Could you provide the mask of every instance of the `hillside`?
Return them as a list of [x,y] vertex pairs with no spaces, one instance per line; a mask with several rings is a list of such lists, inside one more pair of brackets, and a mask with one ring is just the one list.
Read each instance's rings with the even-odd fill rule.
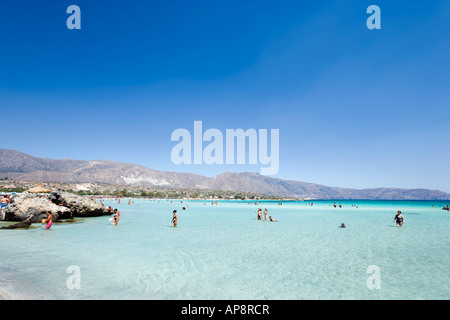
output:
[[16,151],[0,149],[0,178],[6,178],[24,181],[68,183],[98,183],[116,185],[140,186],[174,188],[196,189],[249,192],[257,194],[265,194],[284,197],[325,199],[416,200],[450,200],[450,194],[437,190],[389,188],[355,189],[332,187],[311,183],[279,179],[261,175],[257,173],[224,173],[212,178],[189,173],[166,172],[151,169],[140,165],[102,160],[95,160],[89,161],[68,159],[58,160],[35,157]]

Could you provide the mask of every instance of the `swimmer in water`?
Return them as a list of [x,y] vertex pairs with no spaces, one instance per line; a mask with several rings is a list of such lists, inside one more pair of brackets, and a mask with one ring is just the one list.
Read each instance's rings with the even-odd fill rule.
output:
[[267,217],[268,211],[265,207],[264,211],[265,221],[267,221]]
[[270,216],[269,217],[269,221],[273,222],[277,222],[278,221]]

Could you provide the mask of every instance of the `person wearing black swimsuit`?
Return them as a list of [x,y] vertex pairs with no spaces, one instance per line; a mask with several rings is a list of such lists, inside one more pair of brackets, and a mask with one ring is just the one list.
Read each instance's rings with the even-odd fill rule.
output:
[[395,220],[397,226],[402,226],[405,220],[403,214],[402,216],[401,211],[397,211],[397,213],[394,219],[394,222]]

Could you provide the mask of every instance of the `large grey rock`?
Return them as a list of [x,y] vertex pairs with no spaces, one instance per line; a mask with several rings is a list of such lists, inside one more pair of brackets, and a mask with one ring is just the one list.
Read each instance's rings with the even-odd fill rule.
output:
[[[110,215],[110,214],[103,204],[97,202],[89,197],[76,195],[71,193],[59,191],[53,191],[48,197],[48,199],[61,208],[65,208],[69,210],[59,217],[61,218],[84,217],[92,217],[106,215]],[[62,206],[65,203],[69,204],[67,208]]]
[[56,220],[67,213],[69,209],[57,205],[45,198],[39,198],[32,194],[27,192],[21,193],[23,194],[13,196],[10,203],[0,211],[0,220],[7,221],[24,221],[31,217],[30,222],[36,222],[40,221],[44,218],[46,218],[47,211],[51,211],[54,219]]
[[[8,206],[0,210],[0,221],[17,221],[24,222],[18,227],[25,227],[34,222],[38,222],[45,218],[47,211],[51,211],[54,221],[61,219],[65,219],[77,217],[92,217],[106,215],[110,214],[103,204],[99,203],[88,197],[84,197],[65,192],[54,191],[46,198],[39,198],[34,195],[27,192],[14,196]],[[63,206],[63,204],[68,204],[68,206]]]
[[31,225],[36,214],[34,214],[36,213],[32,214],[26,219],[18,223],[12,225],[1,227],[0,229],[12,229],[27,228]]

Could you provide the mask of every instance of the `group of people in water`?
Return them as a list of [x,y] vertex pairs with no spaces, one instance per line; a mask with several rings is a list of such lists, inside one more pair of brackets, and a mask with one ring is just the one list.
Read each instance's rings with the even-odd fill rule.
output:
[[[264,213],[264,221],[276,222],[278,221],[270,216],[268,218],[268,211],[266,207],[263,212],[261,208],[257,208],[259,209],[254,211],[257,213],[257,220],[262,221],[262,216]],[[117,225],[120,219],[120,213],[117,209],[113,209],[110,205],[107,210],[111,213],[112,218],[111,219],[113,225]],[[395,225],[400,227],[404,224],[405,220],[404,216],[401,213],[401,211],[397,211],[397,213],[394,218]],[[43,224],[47,223],[46,229],[49,229],[52,224],[52,218],[50,210],[47,214],[47,219],[42,220]],[[178,219],[177,210],[173,210],[173,215],[171,221],[171,226],[176,227],[178,223]],[[341,223],[340,228],[346,228],[345,223]],[[183,210],[186,210],[186,207],[183,207]]]
[[[118,225],[120,218],[120,213],[118,209],[114,209],[109,205],[108,210],[111,214],[112,225]],[[269,220],[267,219],[268,211],[265,207],[264,212],[263,212],[261,208],[258,208],[257,213],[257,220],[262,221],[262,214],[264,213],[264,220],[272,222],[277,222],[277,220],[269,216]],[[47,211],[47,218],[43,219],[42,222],[46,229],[50,229],[53,223],[53,219],[51,211]],[[394,218],[395,225],[400,227],[404,224],[405,220],[404,216],[401,213],[401,211],[397,211],[397,213]],[[173,227],[177,227],[178,221],[177,210],[173,210],[173,214],[171,224]],[[343,223],[341,223],[340,228],[346,228],[346,225]],[[185,210],[185,207],[182,208]]]
[[[256,210],[257,214],[257,220],[262,220],[262,216],[263,212],[262,212],[261,208],[258,208],[258,210]],[[264,212],[264,218],[265,216],[264,220],[267,221],[268,210],[265,207]],[[269,217],[269,221],[274,222],[278,221],[277,220],[273,218],[270,215]]]

